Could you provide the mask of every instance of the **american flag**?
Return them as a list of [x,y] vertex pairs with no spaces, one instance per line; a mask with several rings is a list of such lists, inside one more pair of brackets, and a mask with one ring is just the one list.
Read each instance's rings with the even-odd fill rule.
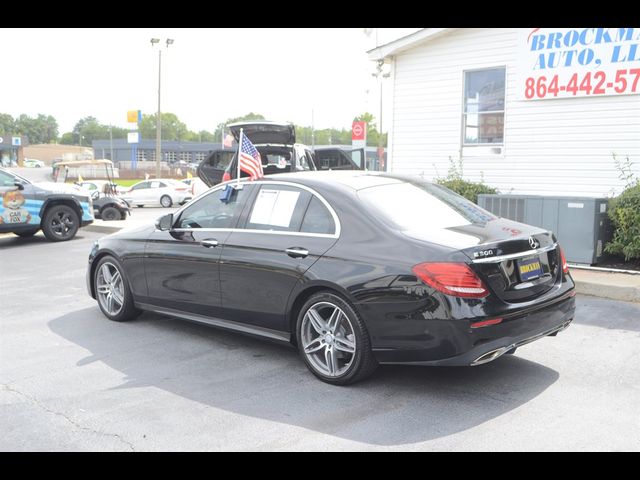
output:
[[264,177],[261,158],[260,154],[255,147],[247,137],[246,135],[242,135],[242,142],[240,150],[240,169],[249,174],[251,180],[258,178]]

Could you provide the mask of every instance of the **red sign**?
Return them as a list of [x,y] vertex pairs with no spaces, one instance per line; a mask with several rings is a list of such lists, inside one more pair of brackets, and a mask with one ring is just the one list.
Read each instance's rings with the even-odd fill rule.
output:
[[362,121],[358,122],[353,122],[352,127],[352,141],[357,140],[365,140],[366,138],[366,122]]

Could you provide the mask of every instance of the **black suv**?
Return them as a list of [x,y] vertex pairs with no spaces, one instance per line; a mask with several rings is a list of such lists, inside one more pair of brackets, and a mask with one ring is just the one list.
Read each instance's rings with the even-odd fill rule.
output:
[[94,221],[92,200],[89,194],[69,185],[54,183],[32,183],[26,179],[12,172],[0,167],[0,233],[12,232],[21,237],[30,237],[42,229],[46,237],[51,241],[63,241],[72,239],[80,227],[88,225]]
[[[342,169],[357,170],[362,168],[364,156],[364,149],[358,149],[351,151],[347,151],[343,148],[326,147],[315,151],[305,145],[296,143],[295,128],[292,124],[263,121],[254,121],[231,124],[227,126],[237,142],[239,138],[241,129],[260,153],[262,161],[264,174],[269,175],[279,173]],[[208,157],[200,163],[197,170],[198,176],[209,186],[236,178],[237,170],[236,149],[223,149],[212,151]],[[241,177],[249,176],[245,172],[241,172]]]

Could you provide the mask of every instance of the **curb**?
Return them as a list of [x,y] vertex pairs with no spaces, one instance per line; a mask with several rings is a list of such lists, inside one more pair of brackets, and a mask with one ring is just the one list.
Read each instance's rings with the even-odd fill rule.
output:
[[587,295],[619,301],[640,303],[640,288],[632,286],[613,285],[595,281],[588,281],[576,280],[574,276],[574,281],[577,293]]

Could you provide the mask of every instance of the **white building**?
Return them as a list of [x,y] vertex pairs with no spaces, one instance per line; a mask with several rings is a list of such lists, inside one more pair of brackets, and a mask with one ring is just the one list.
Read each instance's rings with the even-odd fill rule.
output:
[[446,176],[452,160],[462,159],[465,179],[478,181],[483,177],[486,184],[496,187],[503,193],[522,193],[556,195],[606,196],[619,193],[625,185],[615,164],[613,154],[622,162],[628,157],[636,175],[640,176],[640,28],[528,29],[472,29],[433,28],[421,30],[370,51],[370,60],[383,60],[391,66],[391,113],[388,155],[389,168],[395,172],[424,174],[427,179]]

